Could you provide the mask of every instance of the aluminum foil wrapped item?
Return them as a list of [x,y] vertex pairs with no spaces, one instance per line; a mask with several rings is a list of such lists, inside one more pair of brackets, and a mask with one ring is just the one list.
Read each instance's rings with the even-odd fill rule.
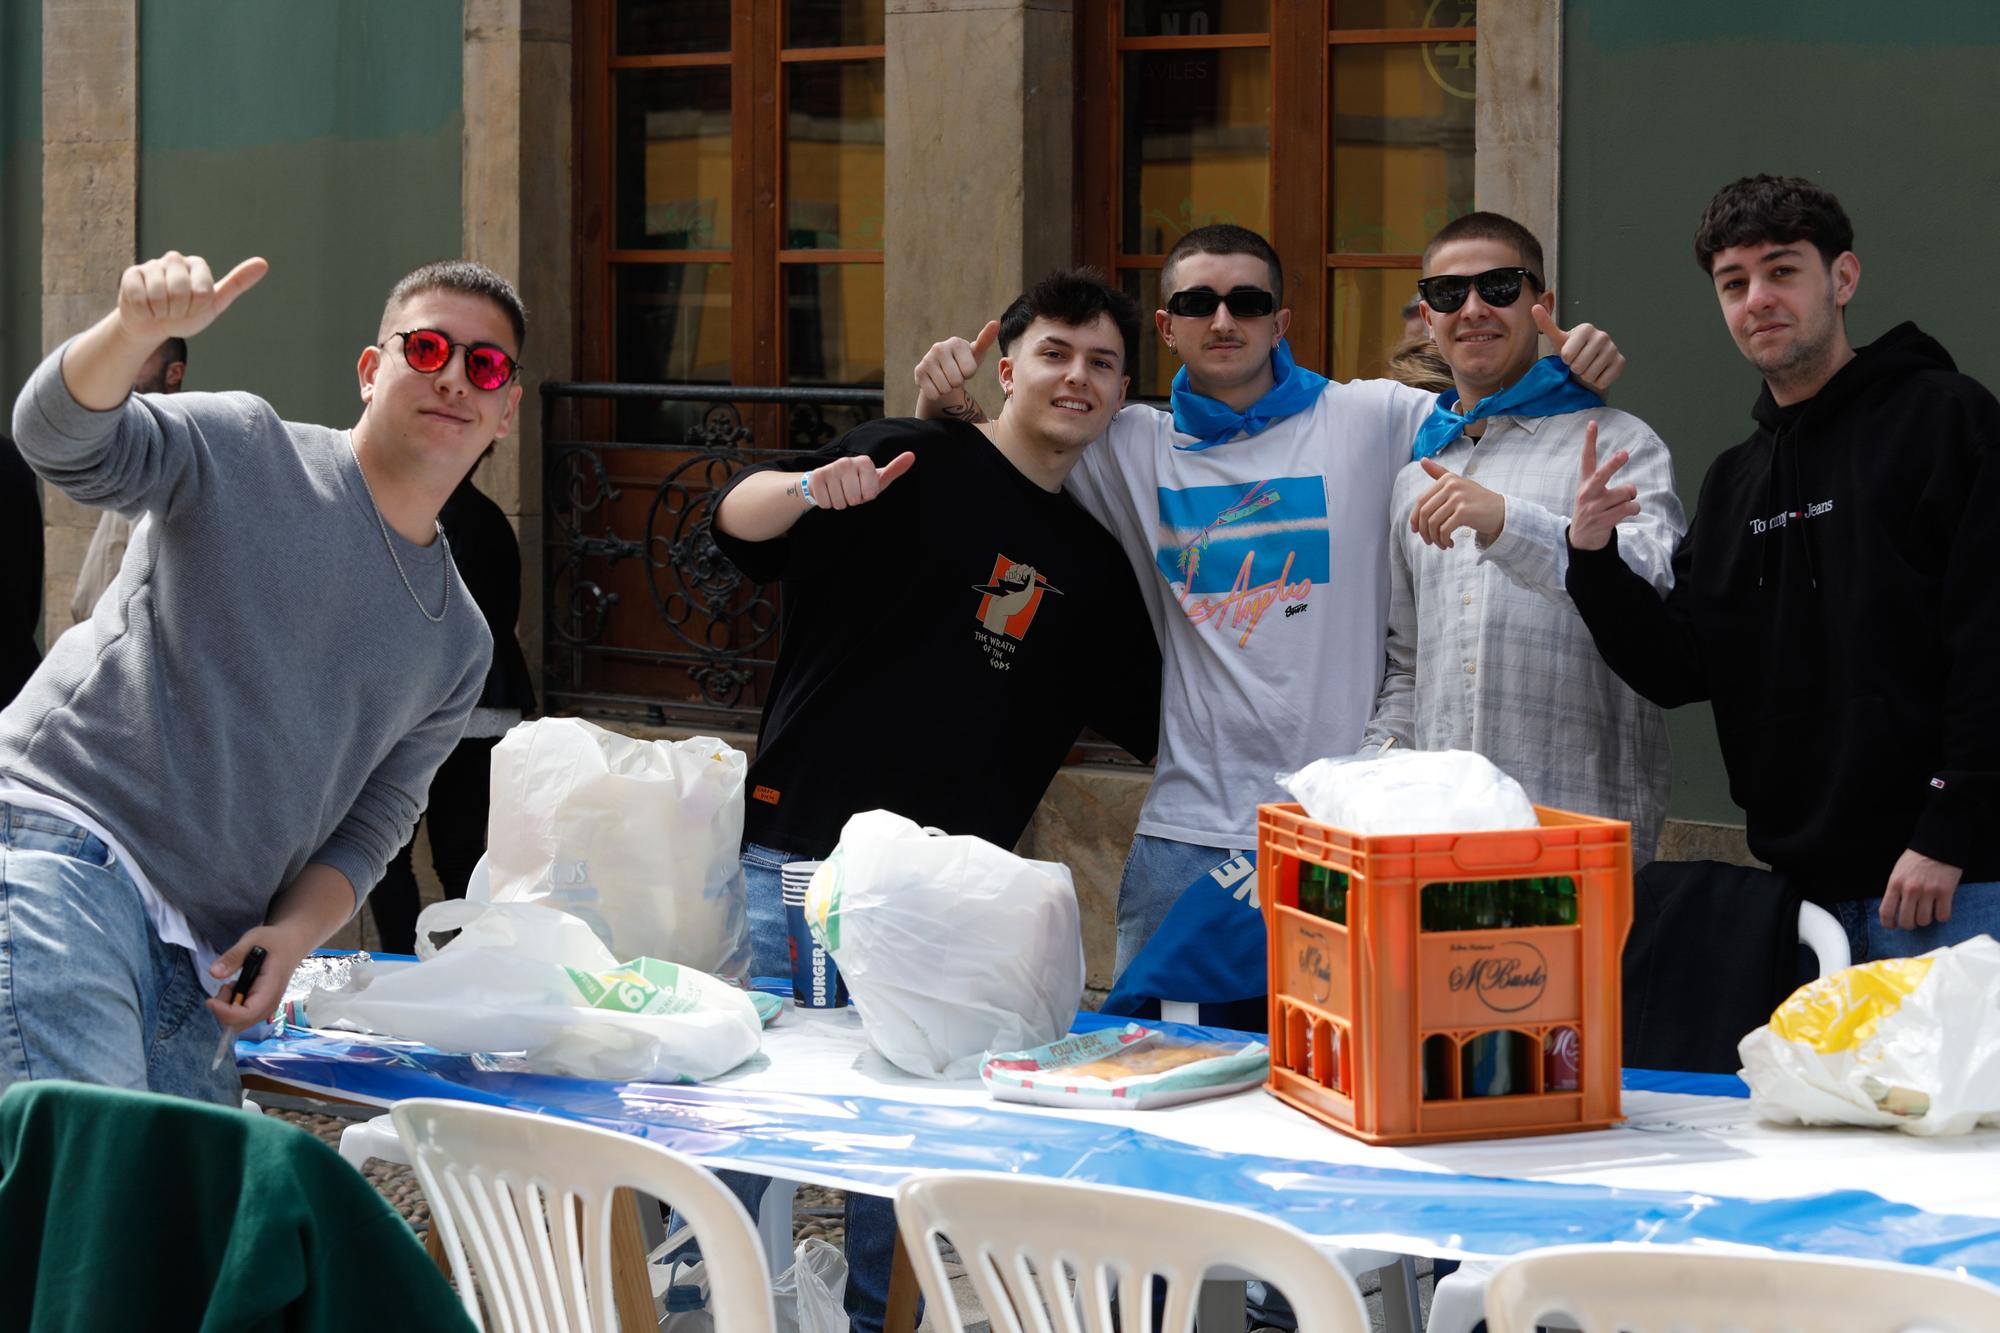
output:
[[311,1027],[307,1012],[306,1000],[315,990],[340,991],[353,987],[357,970],[364,974],[375,964],[372,956],[364,950],[350,954],[311,956],[301,962],[287,982],[281,1001],[278,1017],[281,1024],[298,1027]]

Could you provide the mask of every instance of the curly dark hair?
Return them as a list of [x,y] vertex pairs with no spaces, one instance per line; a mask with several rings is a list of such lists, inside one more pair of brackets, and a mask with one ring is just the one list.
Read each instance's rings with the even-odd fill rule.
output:
[[1110,316],[1124,344],[1123,366],[1133,365],[1141,337],[1141,316],[1136,302],[1127,294],[1109,285],[1100,271],[1089,266],[1058,270],[1038,280],[1011,303],[1000,318],[999,346],[1006,355],[1034,320],[1044,318],[1074,328],[1092,324],[1100,314]]
[[1696,261],[1704,273],[1712,273],[1714,256],[1721,251],[1736,246],[1766,242],[1782,244],[1808,239],[1829,266],[1839,255],[1853,249],[1853,226],[1834,193],[1804,178],[1760,175],[1740,179],[1722,188],[1708,204],[1696,232],[1694,246]]

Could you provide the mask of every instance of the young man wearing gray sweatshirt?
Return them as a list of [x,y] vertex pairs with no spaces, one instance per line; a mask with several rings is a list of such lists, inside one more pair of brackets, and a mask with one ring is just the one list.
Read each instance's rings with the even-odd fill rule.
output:
[[[435,515],[486,445],[510,432],[521,391],[515,368],[526,325],[518,296],[497,274],[463,261],[426,266],[399,282],[357,367],[363,412],[350,432],[284,422],[265,401],[244,393],[131,396],[139,367],[164,338],[195,336],[266,273],[265,260],[248,259],[218,281],[201,259],[172,252],[124,272],[115,309],[44,361],[15,405],[14,428],[22,454],[45,481],[84,503],[154,520],[137,533],[116,586],[90,621],[60,638],[20,696],[0,714],[0,1089],[29,1078],[68,1078],[233,1103],[241,1096],[232,1067],[209,1069],[220,1034],[270,1015],[294,966],[351,916],[413,826],[434,770],[457,741],[487,673],[491,636],[454,568]],[[222,988],[255,945],[268,953],[259,979],[239,1004]]]

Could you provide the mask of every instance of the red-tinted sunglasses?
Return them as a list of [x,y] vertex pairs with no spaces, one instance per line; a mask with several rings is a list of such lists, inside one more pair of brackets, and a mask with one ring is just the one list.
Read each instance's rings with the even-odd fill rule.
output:
[[461,344],[454,342],[443,332],[431,328],[392,333],[391,338],[402,338],[406,362],[414,370],[430,376],[441,372],[450,361],[453,350],[462,347],[465,353],[465,375],[476,388],[488,391],[498,390],[511,381],[519,370],[518,363],[502,349],[490,343]]

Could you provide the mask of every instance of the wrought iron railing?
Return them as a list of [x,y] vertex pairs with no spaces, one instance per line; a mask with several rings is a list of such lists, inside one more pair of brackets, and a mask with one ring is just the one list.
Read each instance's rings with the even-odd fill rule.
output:
[[659,724],[754,731],[778,646],[778,589],[749,580],[722,556],[711,535],[713,497],[734,474],[756,462],[815,449],[855,425],[882,415],[880,389],[552,383],[543,385],[545,688],[547,710],[627,717]]

